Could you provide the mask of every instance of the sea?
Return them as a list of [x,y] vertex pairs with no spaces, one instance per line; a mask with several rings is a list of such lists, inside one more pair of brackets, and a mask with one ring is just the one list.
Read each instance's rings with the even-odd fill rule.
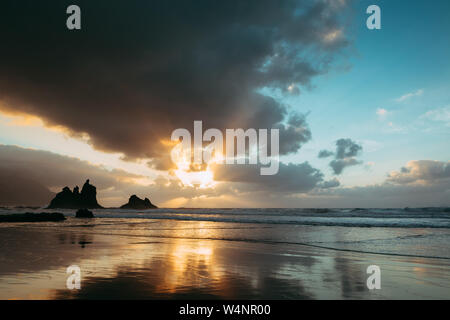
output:
[[[95,230],[115,233],[128,232],[129,226],[133,225],[133,234],[137,236],[158,237],[186,237],[191,238],[274,243],[283,243],[315,246],[329,249],[381,254],[439,258],[450,259],[450,208],[442,207],[431,207],[427,208],[333,208],[225,208],[221,209],[201,208],[183,208],[173,209],[165,208],[146,210],[101,209],[93,210],[96,220],[72,219],[75,215],[75,210],[49,210],[41,208],[6,208],[0,209],[0,214],[10,214],[14,212],[61,212],[69,219],[62,223],[47,223],[47,225],[57,227],[98,226]],[[183,229],[183,234],[170,229],[176,223],[184,220],[183,224],[177,223],[177,229]],[[205,230],[215,230],[215,232],[205,232]]]

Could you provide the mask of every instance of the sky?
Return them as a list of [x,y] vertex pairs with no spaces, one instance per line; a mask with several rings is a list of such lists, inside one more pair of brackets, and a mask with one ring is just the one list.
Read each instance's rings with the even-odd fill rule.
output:
[[[0,64],[0,205],[45,205],[62,187],[80,185],[88,178],[97,188],[99,202],[107,207],[124,204],[131,194],[150,198],[153,203],[165,207],[409,207],[450,206],[450,40],[450,4],[447,0],[427,1],[369,1],[287,0],[242,3],[233,1],[212,4],[208,1],[184,2],[138,2],[117,3],[80,1],[43,3],[4,1],[0,20],[0,35],[3,40]],[[280,170],[276,176],[260,176],[252,165],[216,166],[176,173],[180,166],[170,159],[170,135],[174,128],[192,128],[194,120],[202,120],[205,128],[278,128],[280,132]],[[67,30],[65,8],[71,3],[81,6],[82,30]],[[381,30],[368,30],[366,8],[373,3],[381,7]],[[201,175],[202,184],[189,179]]]

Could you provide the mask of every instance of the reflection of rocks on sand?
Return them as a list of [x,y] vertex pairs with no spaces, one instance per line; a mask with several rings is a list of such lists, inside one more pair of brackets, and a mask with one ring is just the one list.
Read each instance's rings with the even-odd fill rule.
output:
[[0,215],[0,222],[39,222],[58,221],[62,221],[66,219],[62,213],[48,213],[45,212],[41,213],[30,213],[18,214],[4,215]]
[[90,184],[88,179],[83,186],[83,187],[80,193],[77,185],[72,192],[69,187],[64,187],[62,191],[57,194],[48,207],[49,208],[61,208],[70,209],[93,208],[102,208],[98,203],[96,197],[96,187]]
[[136,209],[140,210],[145,209],[153,209],[158,207],[154,205],[153,205],[147,197],[143,200],[136,196],[137,195],[132,195],[129,199],[128,203],[121,206],[120,208],[123,209]]

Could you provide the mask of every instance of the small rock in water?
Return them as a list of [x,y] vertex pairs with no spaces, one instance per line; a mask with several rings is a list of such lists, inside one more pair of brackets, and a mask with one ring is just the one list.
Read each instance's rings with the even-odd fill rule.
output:
[[90,210],[86,209],[79,209],[78,211],[77,209],[76,216],[78,218],[94,218],[94,216],[93,214]]

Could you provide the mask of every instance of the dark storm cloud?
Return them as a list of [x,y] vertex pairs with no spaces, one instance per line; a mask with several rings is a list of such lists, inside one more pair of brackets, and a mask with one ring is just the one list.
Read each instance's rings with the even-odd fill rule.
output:
[[[84,161],[74,158],[60,155],[45,151],[21,148],[21,147],[0,145],[0,204],[5,205],[43,205],[48,204],[54,194],[48,189],[53,189],[59,192],[62,187],[67,186],[72,188],[76,185],[81,186],[87,178],[97,186],[98,191],[104,189],[122,189],[127,185],[132,183],[131,179],[142,177],[122,170],[115,169],[110,171],[101,166],[96,166]],[[127,195],[122,194],[122,198],[126,199]]]
[[357,165],[363,163],[355,158],[362,150],[362,146],[358,144],[350,139],[340,139],[336,141],[336,151],[334,152],[327,150],[321,150],[318,155],[318,158],[326,158],[334,155],[334,158],[329,164],[335,174],[337,175],[341,174],[346,167]]
[[6,171],[20,172],[22,176],[27,176],[45,186],[49,188],[60,188],[67,185],[72,186],[84,183],[85,179],[89,178],[94,181],[97,187],[102,188],[107,188],[118,185],[118,181],[123,181],[143,177],[118,169],[108,170],[101,166],[93,165],[86,161],[82,161],[76,158],[60,155],[46,151],[21,148],[16,146],[0,145],[0,168]]
[[16,171],[9,168],[0,167],[0,205],[5,206],[23,205],[26,206],[38,206],[46,204],[51,200],[54,195],[49,189],[37,181],[25,174],[22,170]]
[[[205,1],[7,1],[0,4],[0,36],[2,43],[0,54],[0,108],[10,111],[29,113],[43,118],[47,123],[62,125],[77,133],[88,133],[92,144],[100,150],[123,152],[127,158],[156,158],[153,164],[162,169],[167,165],[167,147],[160,143],[161,139],[169,139],[174,128],[191,128],[194,120],[203,120],[204,126],[210,128],[280,128],[280,151],[284,154],[297,151],[312,136],[303,117],[289,112],[288,107],[261,93],[259,89],[267,87],[284,91],[291,85],[298,90],[298,86],[309,86],[312,77],[327,72],[332,63],[335,52],[347,44],[344,35],[331,40],[327,35],[341,29],[339,18],[345,7],[342,2],[319,0]],[[82,29],[78,31],[67,31],[65,9],[71,4],[80,5],[82,14]]]

